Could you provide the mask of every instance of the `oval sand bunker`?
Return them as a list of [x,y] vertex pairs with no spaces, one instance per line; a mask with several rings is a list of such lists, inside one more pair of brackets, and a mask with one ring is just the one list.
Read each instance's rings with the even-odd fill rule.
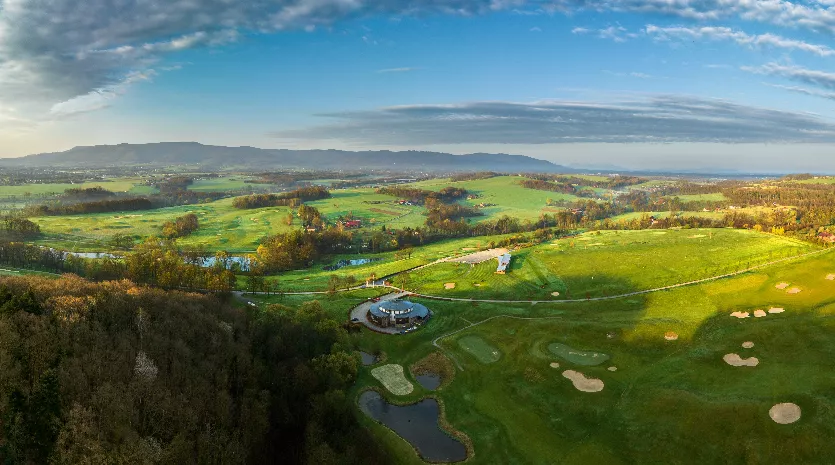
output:
[[756,357],[752,357],[745,359],[741,358],[738,354],[732,354],[727,354],[722,358],[726,363],[732,366],[738,367],[745,366],[752,367],[757,366],[759,362]]
[[664,338],[668,341],[674,341],[678,339],[678,334],[674,332],[666,332]]
[[749,312],[744,312],[736,311],[732,313],[731,312],[731,316],[742,319],[744,318],[748,318],[750,316]]
[[604,386],[603,380],[591,378],[586,378],[585,375],[579,372],[571,370],[566,370],[563,374],[564,377],[572,381],[573,384],[576,389],[583,392],[598,392],[603,390]]
[[748,349],[752,348],[754,347],[754,343],[750,341],[747,341],[742,343],[742,347]]
[[772,420],[779,424],[790,424],[799,420],[801,416],[801,410],[799,406],[793,403],[781,403],[775,405],[770,409],[769,414]]

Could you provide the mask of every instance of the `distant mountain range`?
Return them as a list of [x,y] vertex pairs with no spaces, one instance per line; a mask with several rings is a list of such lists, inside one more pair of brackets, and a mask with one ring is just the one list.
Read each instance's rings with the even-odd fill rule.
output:
[[339,170],[359,170],[437,172],[476,171],[519,172],[576,172],[577,170],[542,160],[520,155],[477,153],[464,155],[419,151],[361,151],[262,149],[251,147],[235,147],[213,146],[190,142],[171,142],[167,143],[107,145],[103,146],[76,147],[64,152],[38,154],[17,158],[0,159],[0,166],[81,168],[88,167],[193,165],[208,169],[238,169],[261,170],[290,169]]

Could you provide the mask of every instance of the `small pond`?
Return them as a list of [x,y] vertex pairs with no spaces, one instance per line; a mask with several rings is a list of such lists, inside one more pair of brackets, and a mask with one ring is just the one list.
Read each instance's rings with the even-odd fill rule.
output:
[[65,252],[66,254],[76,256],[81,258],[90,259],[113,258],[117,258],[117,255],[109,253],[99,252]]
[[[239,265],[242,271],[248,271],[249,269],[250,262],[248,258],[243,256],[228,256],[228,264],[230,267],[235,264]],[[216,257],[213,256],[209,257],[205,257],[201,259],[201,266],[206,267],[213,267],[216,262]]]
[[380,258],[358,258],[360,259],[340,260],[331,265],[323,267],[323,270],[328,271],[334,271],[344,267],[351,266],[365,265],[366,264],[381,260]]
[[442,379],[439,374],[433,373],[423,373],[425,374],[416,375],[415,378],[418,383],[424,388],[428,390],[433,391],[437,389],[441,385]]
[[459,441],[451,437],[441,429],[438,423],[440,411],[438,403],[435,399],[426,399],[414,404],[403,406],[399,406],[388,403],[379,393],[370,390],[362,393],[359,399],[359,406],[364,413],[388,427],[412,445],[423,459],[433,462],[453,462],[462,461],[467,458],[466,447]]
[[372,365],[377,362],[377,357],[374,355],[363,351],[359,351],[359,352],[361,356],[362,363],[364,366],[368,366]]

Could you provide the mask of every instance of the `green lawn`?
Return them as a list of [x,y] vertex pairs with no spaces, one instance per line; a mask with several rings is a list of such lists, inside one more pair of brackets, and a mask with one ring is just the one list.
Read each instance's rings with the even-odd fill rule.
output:
[[723,193],[717,192],[718,193],[700,194],[690,194],[674,195],[667,197],[669,198],[678,197],[681,201],[685,202],[696,201],[723,201],[727,200]]
[[[599,233],[589,233],[514,252],[509,272],[504,275],[495,274],[496,259],[473,266],[455,263],[443,263],[411,273],[407,288],[425,294],[468,298],[554,300],[572,298],[600,297],[659,287],[721,274],[786,256],[816,250],[811,244],[768,234],[743,230],[723,229],[684,229],[680,230],[607,231]],[[456,283],[455,289],[444,289],[444,283]]]
[[90,188],[99,186],[110,191],[117,192],[147,193],[154,189],[148,186],[143,186],[141,178],[116,178],[102,181],[87,182],[78,184],[60,183],[36,184],[31,184],[15,186],[0,186],[0,197],[15,196],[23,196],[27,193],[34,195],[43,195],[62,194],[66,189],[77,188]]
[[[832,408],[835,377],[828,375],[835,350],[835,283],[824,278],[835,270],[831,254],[764,269],[713,283],[611,301],[570,304],[498,305],[419,300],[435,312],[435,317],[418,332],[393,337],[364,330],[354,338],[362,350],[385,352],[386,362],[408,366],[434,351],[433,339],[497,315],[539,319],[496,318],[439,340],[443,353],[459,367],[453,381],[433,394],[444,403],[446,421],[472,439],[475,453],[471,464],[538,463],[822,463],[835,454],[835,412]],[[413,450],[393,433],[356,412],[360,419],[391,450],[395,463],[422,464]],[[548,353],[550,343],[606,354],[611,359],[597,366],[576,364]],[[779,425],[769,420],[768,409],[779,402],[794,402],[802,407],[802,419],[794,425]],[[561,373],[568,368],[605,382],[604,390],[595,394],[577,391]],[[323,297],[323,306],[335,316],[344,318],[351,307],[370,294]],[[732,311],[784,306],[786,313],[741,320],[728,316]],[[759,357],[759,367],[729,367],[721,358],[728,353]],[[496,349],[502,356],[488,364],[472,353],[472,340]],[[380,385],[363,366],[353,396],[368,386]],[[784,280],[804,290],[792,296],[773,287]],[[396,401],[416,401],[430,394],[415,383],[415,392]],[[680,335],[678,341],[665,341],[663,335],[670,330]],[[754,341],[753,349],[741,349],[742,341]],[[301,298],[287,296],[284,303],[300,302]],[[557,370],[548,365],[556,360],[562,366]]]
[[543,213],[551,214],[560,209],[546,207],[548,198],[557,201],[573,201],[579,198],[573,195],[524,188],[518,184],[523,178],[516,176],[501,176],[492,178],[469,181],[452,182],[448,179],[434,179],[412,184],[408,186],[436,191],[448,186],[453,186],[463,188],[473,193],[480,195],[480,198],[463,202],[469,205],[477,205],[481,203],[489,203],[497,205],[481,209],[485,216],[473,219],[480,221],[497,218],[506,215],[523,220],[536,220]]

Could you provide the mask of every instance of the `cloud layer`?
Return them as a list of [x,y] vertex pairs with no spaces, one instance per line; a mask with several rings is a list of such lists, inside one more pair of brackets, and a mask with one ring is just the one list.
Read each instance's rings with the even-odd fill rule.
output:
[[312,140],[331,139],[360,144],[381,145],[465,144],[469,143],[524,144],[603,142],[617,143],[648,142],[710,142],[733,143],[760,142],[835,142],[835,126],[812,115],[746,106],[718,100],[673,96],[658,96],[648,99],[607,104],[590,102],[548,101],[528,103],[502,102],[479,102],[445,105],[420,105],[389,107],[374,111],[327,114],[322,116],[337,119],[337,123],[299,130],[279,131],[271,135],[279,138]]
[[[168,0],[0,0],[0,106],[19,108],[17,115],[64,116],[105,107],[131,84],[152,76],[166,54],[191,48],[222,46],[252,34],[272,33],[288,29],[311,30],[347,18],[375,15],[393,16],[447,14],[468,16],[498,11],[514,11],[526,14],[549,14],[588,11],[650,14],[695,21],[739,20],[835,34],[835,1],[815,0],[792,2],[785,0],[396,0]],[[769,34],[753,35],[720,27],[682,28],[653,28],[652,33],[659,37],[701,37],[735,41],[742,44],[804,51],[831,57],[833,48]],[[592,33],[619,41],[636,36],[619,25],[593,31],[575,29],[576,33]],[[798,76],[793,79],[820,84],[819,78]],[[783,75],[783,71],[771,69],[762,73]]]
[[753,35],[726,27],[685,27],[681,26],[669,27],[660,27],[653,25],[647,25],[644,31],[658,40],[668,41],[677,40],[722,40],[735,42],[740,45],[755,47],[772,47],[781,49],[807,52],[826,57],[835,55],[835,50],[827,46],[787,38],[770,33],[758,35]]

